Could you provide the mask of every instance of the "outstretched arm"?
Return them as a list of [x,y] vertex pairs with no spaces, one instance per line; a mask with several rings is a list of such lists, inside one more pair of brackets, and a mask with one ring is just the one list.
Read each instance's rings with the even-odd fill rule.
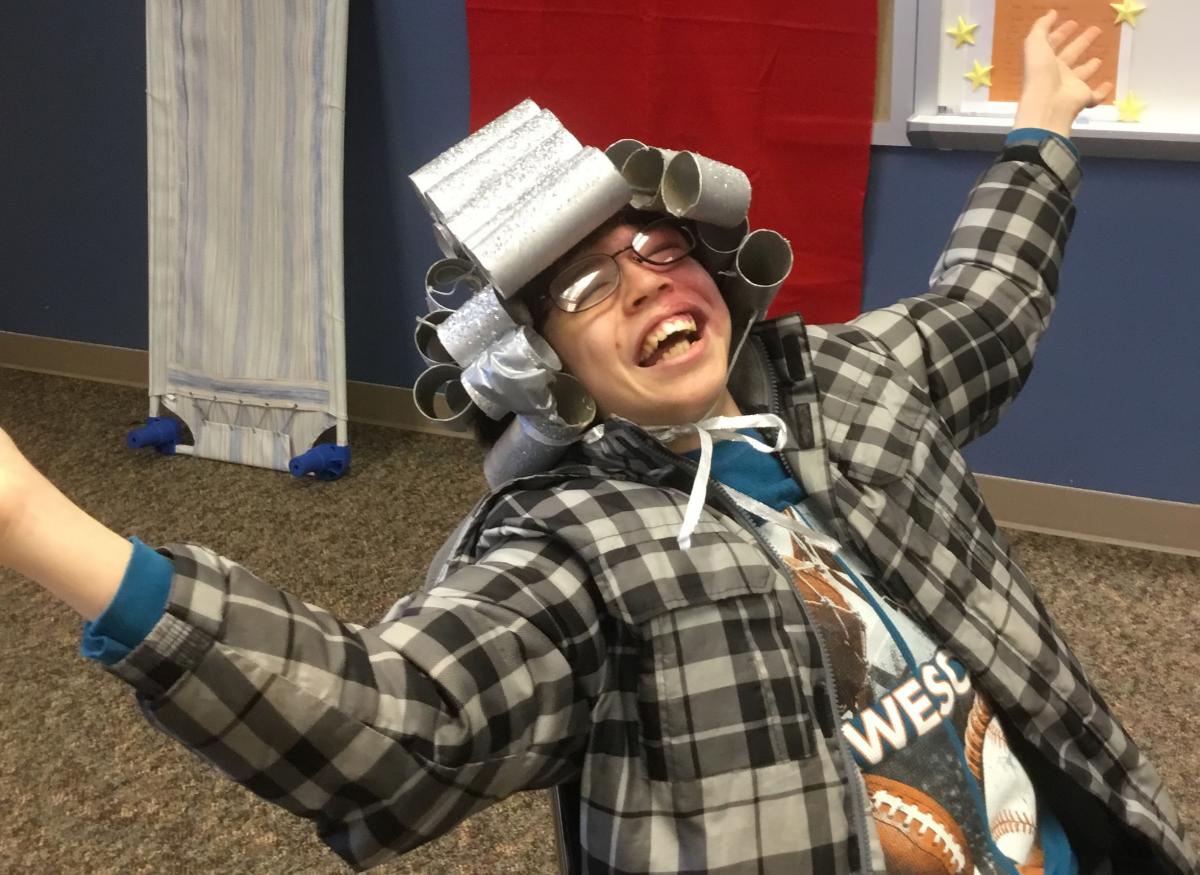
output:
[[78,507],[28,462],[5,431],[0,427],[0,566],[11,568],[35,581],[87,619],[95,619],[109,603],[116,592],[132,553],[132,544]]
[[[472,564],[463,564],[437,586],[407,599],[389,620],[369,628],[346,622],[260,580],[244,567],[200,547],[170,544],[161,555],[137,548],[171,570],[165,608],[139,643],[127,640],[106,667],[133,687],[147,720],[239,783],[288,811],[313,820],[323,841],[350,864],[364,869],[446,832],[465,817],[516,791],[573,778],[603,663],[603,640],[584,564],[564,544],[532,532],[520,537],[497,536]],[[0,563],[31,577],[90,619],[104,612],[113,593],[143,581],[125,571],[132,545],[69,501],[24,458],[0,429]]]
[[1034,351],[1052,312],[1063,255],[1074,217],[1074,196],[1079,180],[1077,156],[1065,138],[1080,110],[1106,99],[1112,84],[1088,85],[1100,66],[1097,59],[1079,63],[1100,31],[1096,27],[1077,35],[1074,21],[1056,26],[1056,15],[1050,12],[1037,21],[1026,39],[1024,84],[1012,134],[1003,153],[975,186],[933,271],[928,292],[864,314],[843,326],[818,326],[813,342],[819,344],[823,332],[877,351],[898,361],[928,396],[960,446],[988,430],[1011,403],[1031,371]]

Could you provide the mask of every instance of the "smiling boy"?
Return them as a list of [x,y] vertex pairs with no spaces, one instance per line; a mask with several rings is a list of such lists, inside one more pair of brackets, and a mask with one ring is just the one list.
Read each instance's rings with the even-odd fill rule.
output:
[[535,284],[543,336],[596,400],[599,420],[555,468],[498,486],[452,536],[425,589],[401,600],[376,627],[347,625],[199,546],[171,545],[157,553],[100,526],[38,475],[0,430],[0,562],[29,576],[87,617],[83,650],[133,686],[149,721],[256,792],[317,823],[322,839],[350,864],[363,869],[429,840],[497,799],[526,788],[564,786],[579,871],[646,873],[1194,873],[1197,861],[1160,779],[1082,671],[988,513],[958,448],[993,425],[1024,382],[1051,310],[1079,178],[1078,156],[1066,138],[1075,115],[1107,94],[1086,84],[1096,65],[1076,63],[1093,38],[1045,16],[1026,40],[1026,83],[1013,135],[972,194],[935,269],[930,291],[841,325],[807,326],[797,315],[759,324],[730,370],[731,314],[712,276],[694,260],[689,226],[623,213],[581,243]]
[[[555,277],[567,275],[560,288],[551,282],[542,333],[561,358],[566,370],[590,388],[602,419],[614,414],[646,426],[694,422],[716,414],[735,415],[739,412],[726,386],[731,338],[730,313],[709,272],[689,255],[696,242],[684,224],[628,209],[585,245],[574,249]],[[576,278],[577,265],[597,258],[612,258],[620,271],[614,287],[610,278],[597,283],[594,270]],[[576,286],[599,285],[580,301],[581,291],[566,284],[573,279]],[[643,250],[652,261],[638,255]]]

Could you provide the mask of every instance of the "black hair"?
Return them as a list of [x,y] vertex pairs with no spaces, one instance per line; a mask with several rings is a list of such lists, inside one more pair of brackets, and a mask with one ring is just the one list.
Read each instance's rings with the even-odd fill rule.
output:
[[[564,268],[579,257],[578,253],[618,227],[627,226],[639,228],[656,219],[663,218],[663,214],[641,210],[625,205],[599,225],[518,291],[516,297],[528,305],[532,318],[532,327],[540,334],[553,304],[547,295],[550,282]],[[495,443],[514,418],[514,414],[508,413],[498,420],[494,420],[481,412],[472,424],[476,441],[482,449],[489,450]]]

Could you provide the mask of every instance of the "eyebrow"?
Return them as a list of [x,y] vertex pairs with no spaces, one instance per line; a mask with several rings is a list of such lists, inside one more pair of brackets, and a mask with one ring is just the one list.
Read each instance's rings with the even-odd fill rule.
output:
[[[614,256],[630,248],[640,229],[631,225],[619,225],[611,231],[605,237],[611,236],[618,231],[628,228],[633,231],[628,242],[625,246],[619,247],[614,252],[607,249],[591,251],[587,253],[588,255],[597,254],[605,254]],[[599,239],[592,244],[593,247],[599,244]],[[579,259],[571,259],[573,261]]]

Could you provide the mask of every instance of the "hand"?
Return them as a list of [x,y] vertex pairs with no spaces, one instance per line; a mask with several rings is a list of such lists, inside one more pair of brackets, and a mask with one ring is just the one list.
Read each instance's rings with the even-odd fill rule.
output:
[[1109,80],[1094,88],[1087,81],[1098,72],[1102,62],[1099,58],[1093,58],[1081,64],[1077,63],[1101,32],[1099,27],[1091,27],[1068,42],[1078,28],[1076,21],[1067,21],[1055,27],[1058,12],[1051,10],[1035,22],[1024,43],[1024,78],[1021,98],[1018,104],[1014,128],[1039,127],[1068,137],[1075,119],[1083,109],[1097,105],[1107,99],[1113,87]]

